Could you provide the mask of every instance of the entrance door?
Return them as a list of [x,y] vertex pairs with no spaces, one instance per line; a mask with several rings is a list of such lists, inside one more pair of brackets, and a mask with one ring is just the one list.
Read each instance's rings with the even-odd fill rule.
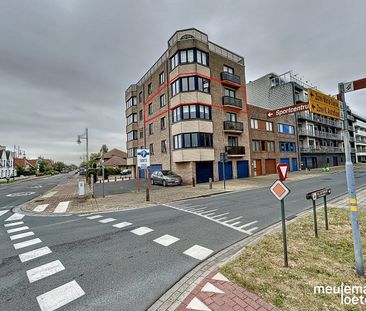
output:
[[211,178],[213,179],[213,162],[209,161],[205,161],[203,162],[196,162],[196,182],[199,183],[208,182],[210,177]]
[[337,156],[333,156],[333,166],[338,166],[338,160]]
[[256,171],[256,176],[261,176],[262,174],[262,160],[258,159],[254,160],[256,161],[256,166],[255,173]]
[[249,177],[249,162],[247,160],[243,160],[241,161],[237,161],[237,178],[242,178]]
[[[228,180],[233,178],[232,169],[232,161],[229,161],[224,163],[225,173],[225,179]],[[223,164],[220,160],[218,163],[219,180],[223,180]]]
[[297,159],[296,158],[292,158],[292,171],[297,171],[298,169],[297,163]]
[[265,162],[265,174],[276,174],[276,160],[274,159],[266,159]]

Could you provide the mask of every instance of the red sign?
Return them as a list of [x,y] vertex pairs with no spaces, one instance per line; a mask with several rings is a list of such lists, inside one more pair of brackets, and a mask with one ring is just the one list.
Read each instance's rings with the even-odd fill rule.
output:
[[267,118],[272,118],[279,117],[283,115],[287,115],[290,114],[307,110],[309,110],[309,104],[308,102],[304,102],[295,105],[284,107],[274,110],[268,111],[267,114]]
[[281,181],[282,179],[282,181],[286,180],[288,171],[288,164],[282,163],[278,164],[277,165],[277,170]]
[[345,93],[350,92],[352,91],[361,89],[366,88],[366,78],[364,78],[362,79],[356,80],[351,82],[347,82],[343,83],[344,87],[344,91]]

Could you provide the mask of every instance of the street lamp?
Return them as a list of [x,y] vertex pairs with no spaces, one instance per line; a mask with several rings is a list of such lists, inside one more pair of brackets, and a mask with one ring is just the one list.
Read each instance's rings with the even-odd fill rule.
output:
[[81,139],[85,139],[86,141],[86,156],[87,168],[88,166],[89,157],[88,150],[88,128],[86,128],[84,133],[82,134],[77,136],[77,138],[76,142],[79,144],[81,144]]

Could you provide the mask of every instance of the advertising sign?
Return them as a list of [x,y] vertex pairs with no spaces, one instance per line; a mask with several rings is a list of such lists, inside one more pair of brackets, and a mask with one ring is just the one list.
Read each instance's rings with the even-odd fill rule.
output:
[[309,104],[309,108],[310,112],[316,113],[319,114],[337,119],[340,119],[340,103],[337,99],[333,97],[320,92],[316,90],[308,88],[308,92]]
[[146,169],[146,168],[150,167],[150,150],[148,149],[137,149],[137,166],[142,169]]

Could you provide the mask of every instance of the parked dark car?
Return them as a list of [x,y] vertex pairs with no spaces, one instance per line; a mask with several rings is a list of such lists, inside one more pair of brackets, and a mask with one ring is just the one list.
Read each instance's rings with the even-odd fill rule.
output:
[[129,169],[124,169],[121,171],[121,175],[125,176],[126,175],[131,175],[131,170]]
[[170,185],[180,185],[182,184],[182,180],[181,176],[178,175],[171,171],[167,170],[163,170],[161,171],[156,171],[151,174],[151,182],[153,185],[156,184],[160,184],[164,186],[164,187]]

